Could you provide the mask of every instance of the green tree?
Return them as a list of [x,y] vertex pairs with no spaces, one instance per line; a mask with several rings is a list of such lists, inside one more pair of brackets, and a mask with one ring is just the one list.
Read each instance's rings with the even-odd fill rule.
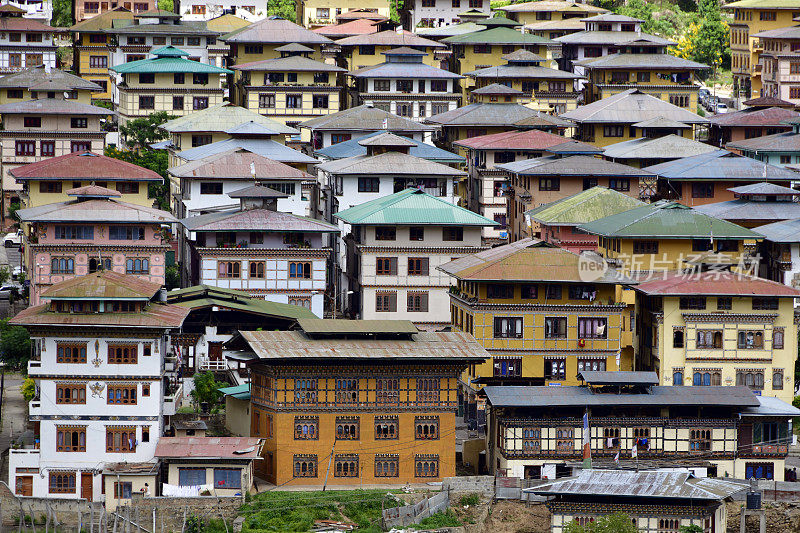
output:
[[21,389],[22,395],[26,402],[30,402],[36,395],[36,385],[35,381],[31,378],[26,378],[23,383]]
[[296,23],[296,4],[294,0],[276,0],[268,2],[268,16],[277,16]]
[[168,164],[168,156],[166,152],[162,150],[155,150],[148,148],[144,148],[137,150],[122,150],[112,147],[107,147],[104,152],[105,156],[116,158],[151,170],[163,177],[161,182],[150,183],[148,186],[148,194],[150,198],[156,199],[159,208],[165,210],[169,210],[169,187],[166,180]]
[[13,368],[22,368],[27,365],[30,356],[31,344],[29,333],[24,327],[18,326],[12,326],[8,324],[8,319],[0,320],[0,359],[7,365]]
[[703,533],[703,528],[695,524],[691,524],[693,525],[688,525],[680,526],[679,531],[681,533]]
[[568,524],[564,529],[564,533],[637,533],[638,529],[633,524],[630,517],[623,513],[615,513],[606,515],[585,526],[581,526],[574,520]]
[[151,144],[168,138],[169,134],[165,130],[161,129],[162,124],[176,117],[169,114],[165,111],[159,111],[144,117],[134,119],[119,127],[121,139],[126,146],[135,149],[147,148]]
[[216,382],[213,372],[207,371],[206,373],[196,373],[193,379],[194,389],[191,393],[192,399],[198,404],[207,403],[211,406],[217,403],[222,396],[222,394],[218,389],[225,386],[225,383]]
[[165,268],[165,285],[168,291],[169,290],[180,287],[180,273],[179,269],[177,265],[170,265]]
[[64,27],[73,26],[72,9],[72,0],[53,0],[53,14],[51,22],[51,26]]
[[158,0],[158,8],[162,10],[173,12],[174,10],[174,4],[173,0]]
[[714,68],[730,65],[729,28],[721,19],[719,4],[717,0],[699,0],[698,7],[700,18],[700,23],[694,48],[694,60],[708,65]]

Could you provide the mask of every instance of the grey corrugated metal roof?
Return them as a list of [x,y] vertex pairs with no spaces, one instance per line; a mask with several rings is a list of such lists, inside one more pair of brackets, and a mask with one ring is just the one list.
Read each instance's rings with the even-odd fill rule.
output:
[[520,95],[524,92],[502,84],[497,83],[493,83],[480,88],[472,90],[471,94],[484,95]]
[[298,320],[298,324],[303,331],[308,334],[338,334],[342,335],[351,334],[414,334],[419,332],[418,328],[409,320],[357,320],[306,318]]
[[166,35],[185,34],[202,36],[211,35],[217,35],[217,32],[208,29],[205,21],[182,21],[178,24],[134,24],[128,20],[114,20],[111,28],[104,29],[106,32],[125,35],[130,34],[162,34]]
[[296,129],[247,109],[226,102],[199,111],[195,111],[187,115],[173,119],[163,124],[161,128],[171,133],[198,132],[226,132],[235,127],[251,122],[261,125],[272,130],[277,134],[292,135],[300,133]]
[[81,103],[71,100],[50,99],[46,98],[44,99],[28,100],[19,102],[7,103],[0,106],[0,114],[63,114],[86,115],[113,115],[113,111],[108,109]]
[[598,176],[616,176],[649,177],[654,176],[651,172],[626,165],[586,155],[575,155],[570,157],[547,156],[532,159],[522,160],[496,166],[495,168],[517,174],[527,175]]
[[730,142],[725,146],[735,149],[747,152],[765,153],[774,152],[800,152],[800,133],[795,133],[790,131],[776,134]]
[[754,228],[754,230],[764,236],[765,240],[778,243],[793,243],[800,242],[800,217],[792,220],[786,220],[772,223]]
[[590,58],[575,62],[575,64],[584,66],[588,68],[619,69],[642,68],[663,69],[672,69],[703,70],[712,68],[707,65],[674,56],[667,54],[640,54],[619,53],[595,58]]
[[596,393],[586,387],[576,386],[551,387],[547,386],[488,386],[483,389],[490,404],[496,407],[546,407],[641,406],[712,406],[755,407],[759,405],[758,399],[749,388],[742,386],[720,386],[698,387],[672,386],[652,386],[647,393]]
[[318,169],[332,174],[345,175],[391,174],[402,175],[433,176],[466,176],[466,172],[438,163],[399,152],[385,152],[374,156],[357,156],[349,158],[328,161],[318,165]]
[[708,478],[694,478],[689,471],[657,471],[635,472],[628,470],[581,470],[577,477],[567,478],[524,490],[531,493],[544,495],[599,496],[608,496],[662,499],[708,500],[717,501],[724,500],[748,488],[747,483]]
[[800,409],[797,408],[775,397],[763,396],[757,396],[760,404],[758,407],[748,407],[740,414],[743,416],[768,416],[795,417],[800,416]]
[[658,117],[665,117],[680,122],[691,124],[703,124],[709,121],[694,113],[642,92],[637,89],[629,89],[615,95],[596,101],[560,115],[561,117],[583,123],[611,123],[632,124]]
[[306,217],[264,209],[250,209],[242,211],[238,210],[209,213],[182,219],[178,221],[190,231],[254,231],[277,232],[323,233],[339,233],[339,227],[326,222]]
[[[759,220],[764,221],[771,220],[776,221],[800,218],[800,203],[794,202],[766,202],[738,199],[734,200],[694,206],[696,210],[702,213],[725,220]],[[761,232],[757,228],[753,231]]]
[[777,180],[800,180],[800,173],[730,152],[726,150],[716,150],[716,151],[649,166],[644,169],[663,178],[681,180],[738,180],[761,181],[770,179]]
[[[303,122],[297,127],[317,130],[373,132],[381,130],[409,132],[432,131],[436,128],[391,113],[373,106],[362,105]],[[384,120],[386,120],[386,128],[384,128]]]
[[[359,141],[383,134],[383,132],[379,131],[332,145],[314,152],[314,155],[327,159],[340,159],[362,155],[366,155],[367,151],[365,146],[360,145]],[[429,160],[448,164],[464,162],[464,158],[458,155],[429,144],[411,140],[415,144],[409,148],[409,154],[421,158]]]
[[364,45],[393,46],[397,47],[402,46],[445,48],[444,44],[424,38],[407,31],[399,34],[394,30],[386,30],[381,32],[357,35],[336,40],[335,44],[343,47]]
[[578,378],[589,384],[596,385],[656,385],[660,382],[658,376],[655,372],[647,371],[583,371],[578,373]]
[[417,142],[409,138],[396,135],[390,132],[382,132],[377,135],[364,138],[357,142],[362,146],[382,146],[405,147],[409,147],[417,145]]
[[176,166],[168,169],[169,173],[176,177],[195,178],[266,180],[274,179],[293,180],[314,180],[312,175],[281,162],[244,149],[234,149],[217,153]]
[[223,36],[221,39],[228,43],[279,43],[324,44],[333,43],[331,39],[311,31],[290,21],[277,17],[272,16]]
[[251,62],[241,64],[232,66],[231,69],[235,70],[250,71],[263,71],[267,72],[278,71],[284,71],[289,72],[293,71],[322,72],[345,72],[346,69],[302,56],[288,56],[290,57],[277,58]]
[[45,71],[44,66],[38,66],[18,72],[5,75],[0,79],[0,88],[28,88],[45,82],[52,81],[57,82],[72,89],[80,89],[96,91],[101,90],[97,84],[74,75],[57,69],[50,69],[50,72]]
[[185,150],[177,153],[177,157],[188,161],[192,161],[236,149],[243,149],[261,156],[284,163],[300,163],[313,164],[318,162],[316,159],[270,139],[233,138]]
[[413,78],[436,79],[461,79],[463,76],[438,68],[422,63],[386,62],[378,65],[370,66],[352,71],[347,75],[357,78]]
[[645,40],[660,45],[672,45],[677,44],[673,41],[649,34],[633,32],[611,31],[582,31],[555,38],[554,40],[566,44],[601,44],[618,45],[635,40]]
[[689,129],[692,127],[687,124],[663,117],[664,116],[659,116],[636,123],[632,124],[634,127],[643,128],[657,128],[680,129]]
[[475,103],[435,115],[425,119],[426,123],[452,127],[465,126],[490,126],[497,125],[511,128],[522,125],[526,122],[534,122],[558,128],[574,126],[572,122],[558,117],[534,110],[516,103]]
[[671,134],[663,137],[653,138],[642,137],[609,145],[604,148],[603,156],[611,159],[678,159],[716,151],[714,146],[677,135]]
[[736,187],[728,188],[728,190],[738,195],[783,195],[800,196],[800,190],[782,186],[767,182],[759,182],[751,184]]
[[278,52],[304,52],[313,53],[314,49],[303,45],[298,43],[291,43],[282,46],[276,47],[274,50]]
[[530,65],[521,65],[509,64],[484,68],[464,73],[465,76],[473,78],[524,78],[547,79],[578,79],[584,77],[573,73],[545,67]]
[[229,198],[285,198],[291,196],[289,195],[275,190],[265,186],[257,185],[250,186],[228,193]]
[[176,222],[176,218],[171,213],[153,208],[132,204],[115,199],[91,199],[89,200],[72,200],[17,210],[17,214],[22,222],[74,222],[139,223],[154,223],[159,224]]

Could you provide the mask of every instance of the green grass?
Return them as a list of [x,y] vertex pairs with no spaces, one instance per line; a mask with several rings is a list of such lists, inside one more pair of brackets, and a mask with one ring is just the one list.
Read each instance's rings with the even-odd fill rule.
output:
[[449,509],[446,511],[437,513],[429,517],[422,520],[416,525],[423,528],[433,529],[447,527],[458,527],[463,525],[453,512],[453,511]]
[[480,494],[476,493],[472,493],[464,495],[460,499],[460,505],[464,506],[467,505],[477,505],[480,501]]
[[727,70],[722,68],[718,68],[715,75],[713,73],[705,80],[705,84],[709,87],[713,87],[715,84],[722,85],[732,85],[733,81],[733,78],[731,70]]
[[303,532],[311,530],[316,520],[330,520],[351,521],[358,525],[357,531],[371,533],[380,533],[381,509],[381,502],[385,500],[385,507],[397,506],[398,502],[391,498],[387,498],[385,490],[355,490],[351,491],[301,492],[272,491],[258,494],[252,497],[241,509],[241,513],[245,518],[242,533],[279,532]]

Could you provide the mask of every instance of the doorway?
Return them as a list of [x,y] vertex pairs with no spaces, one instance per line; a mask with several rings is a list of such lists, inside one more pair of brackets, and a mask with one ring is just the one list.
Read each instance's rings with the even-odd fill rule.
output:
[[81,498],[85,499],[90,502],[93,501],[93,473],[83,472],[81,474]]

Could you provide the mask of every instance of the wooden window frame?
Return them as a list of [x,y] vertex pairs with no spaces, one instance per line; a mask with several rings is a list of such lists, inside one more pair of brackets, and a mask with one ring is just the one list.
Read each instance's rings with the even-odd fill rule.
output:
[[[56,383],[56,404],[77,404],[82,405],[86,404],[86,389],[87,387],[85,383],[80,384],[70,383]],[[70,399],[67,398],[67,392],[69,392]]]
[[439,440],[440,436],[440,421],[438,416],[416,416],[414,424],[414,436],[415,440]]
[[399,455],[395,454],[376,454],[374,460],[374,477],[379,478],[392,478],[399,477]]
[[[136,441],[137,437],[136,426],[106,426],[106,453],[136,453]],[[132,448],[130,441],[132,435],[134,443]],[[119,434],[119,439],[116,438]]]
[[399,440],[399,416],[394,416],[375,416],[374,420],[375,440]]
[[109,343],[107,347],[107,360],[108,364],[138,364],[138,344],[119,344]]
[[52,471],[49,473],[48,486],[48,493],[53,494],[75,494],[77,490],[77,472],[73,471]]
[[[107,404],[112,405],[137,405],[137,399],[138,387],[136,384],[130,385],[123,385],[109,384],[107,387]],[[119,398],[114,397],[119,395]]]
[[[57,363],[74,364],[87,363],[87,343],[57,343],[57,349],[56,353],[57,357]],[[66,353],[66,349],[70,349],[70,356],[62,355],[60,353]],[[74,350],[78,349],[78,356],[74,358]]]
[[[86,436],[87,430],[86,426],[56,426],[56,452],[77,453],[86,452]],[[77,440],[77,444],[73,444],[73,435]],[[67,443],[69,439],[69,444]]]

